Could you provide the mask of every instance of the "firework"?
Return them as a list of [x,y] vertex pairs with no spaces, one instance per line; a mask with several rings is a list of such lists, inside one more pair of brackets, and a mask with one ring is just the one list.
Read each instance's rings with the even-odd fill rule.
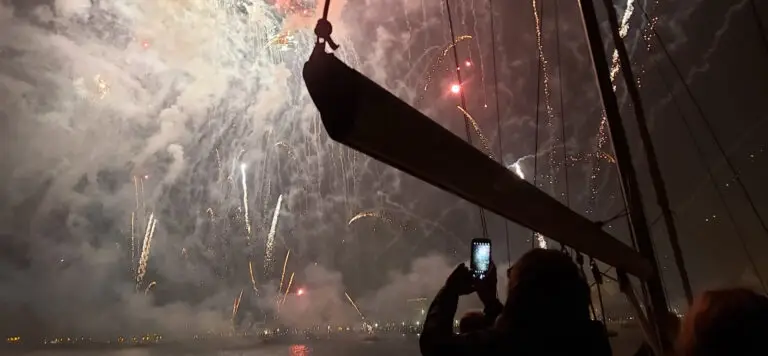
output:
[[240,164],[241,178],[243,194],[243,202],[244,222],[246,227],[247,235],[247,239],[250,240],[251,231],[251,227],[249,218],[248,203],[248,191],[246,179],[246,169],[247,167],[245,163]]
[[[548,61],[545,56],[543,48],[543,40],[540,14],[539,14],[536,0],[532,0],[532,5],[536,28],[536,40],[539,60],[541,67],[545,109],[547,118],[546,119],[545,125],[550,131],[550,135],[554,138],[551,142],[551,148],[548,152],[550,170],[556,167],[555,151],[558,141],[553,123],[554,119],[554,111],[551,102],[551,91],[548,65]],[[549,182],[553,189],[557,182],[556,176],[553,171],[549,176]],[[537,113],[539,103],[537,101]]]
[[283,305],[285,303],[286,299],[291,287],[293,279],[294,279],[294,273],[292,272],[289,279],[285,292],[281,301],[278,306],[279,307]]
[[251,261],[248,262],[249,269],[250,279],[252,286],[252,288],[255,290],[253,291],[257,291],[256,283],[254,275]]
[[525,176],[520,165],[520,161],[518,159],[518,161],[512,164],[509,168],[510,169],[521,179],[525,180]]
[[268,274],[271,268],[273,262],[274,246],[275,242],[274,240],[276,232],[283,195],[281,194],[278,198],[274,212],[272,221],[271,226],[269,232],[267,236],[265,252],[265,259],[264,264],[265,272]]
[[155,286],[157,284],[156,281],[152,281],[147,287],[144,292],[145,295],[147,295],[151,288]]
[[535,235],[538,245],[539,248],[543,249],[547,249],[547,242],[544,236],[537,232]]
[[406,302],[424,302],[428,300],[426,297],[421,297],[419,298],[407,299]]
[[[470,4],[473,21],[473,33],[475,36],[475,41],[473,41],[477,47],[480,64],[480,73],[481,85],[483,96],[483,101],[484,107],[487,107],[487,95],[485,82],[484,67],[483,54],[480,45],[479,32],[477,28],[478,21],[476,15],[475,6],[475,2],[476,1],[472,0]],[[468,68],[472,64],[471,49],[469,52],[469,59],[466,63]],[[493,17],[493,14],[489,15]],[[495,34],[491,34],[492,37]]]
[[[404,17],[407,29],[407,32],[409,35],[413,33],[408,15],[406,0],[403,0],[403,7]],[[408,63],[410,66],[411,60],[411,53],[410,46],[406,46],[407,52]]]
[[[600,164],[600,152],[603,152],[604,146],[607,142],[607,118],[603,112],[598,130],[597,137],[596,160],[591,170],[589,185],[590,195],[586,213],[592,213],[598,192],[597,178],[601,169]],[[622,39],[628,34],[630,20],[634,10],[634,0],[628,0],[625,11],[622,17],[619,34]],[[617,75],[620,71],[620,62],[618,56],[618,51],[615,49],[612,54],[612,60],[610,74],[610,78],[614,92],[616,88],[614,83]],[[656,25],[654,21],[650,25],[651,28]],[[615,159],[612,158],[608,160],[615,163]]]
[[240,303],[241,303],[241,299],[243,294],[242,288],[237,298],[236,297],[233,303],[232,318],[233,327],[234,326],[235,318],[238,312]]
[[349,295],[346,291],[345,293],[344,293],[347,299],[357,312],[361,318],[361,319],[365,319],[364,315],[363,315],[358,307],[351,297]]
[[[434,64],[430,68],[425,77],[425,83],[423,87],[423,91],[426,92],[434,77],[434,75],[440,68],[450,50],[456,45],[460,42],[472,39],[472,36],[468,35],[457,36],[454,42],[448,44],[438,56]],[[423,93],[418,99],[416,103],[417,105],[424,98]]]
[[95,84],[96,82],[97,90],[99,95],[99,99],[103,99],[108,95],[110,91],[110,87],[106,81],[100,76],[102,75],[96,75],[94,79]]
[[284,279],[285,274],[288,261],[290,254],[290,249],[289,249],[286,254],[285,261],[284,259],[284,264],[282,269],[281,278],[279,286],[278,293],[282,290]]
[[133,181],[135,189],[136,211],[137,210],[139,210],[139,192],[138,181],[136,176],[133,176]]
[[377,212],[361,212],[352,217],[348,222],[348,226],[360,219],[367,217],[376,217],[380,218],[382,216]]
[[131,272],[133,272],[135,257],[135,212],[132,212],[131,215],[131,228],[130,226],[131,232],[130,240],[131,242],[131,250],[130,254],[131,258],[130,263],[131,267],[130,268]]
[[483,134],[478,124],[470,114],[464,109],[460,106],[456,106],[463,114],[466,120],[470,122],[477,136],[480,138],[481,144],[486,153],[490,158],[495,160],[494,156],[490,148],[490,145],[488,140]]
[[288,155],[292,160],[296,160],[296,156],[294,151],[291,146],[286,143],[282,141],[280,141],[276,143],[275,142],[274,147],[276,147],[281,148],[285,150]]
[[138,289],[146,273],[147,265],[148,260],[151,247],[151,243],[152,239],[155,229],[157,221],[154,217],[154,212],[149,217],[149,221],[147,225],[141,254],[138,268],[136,280],[137,284]]

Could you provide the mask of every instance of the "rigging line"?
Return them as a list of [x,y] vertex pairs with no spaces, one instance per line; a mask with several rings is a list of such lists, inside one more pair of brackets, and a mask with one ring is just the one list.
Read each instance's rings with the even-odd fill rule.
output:
[[762,40],[763,45],[767,53],[768,51],[768,39],[766,33],[766,29],[760,16],[758,10],[755,0],[749,0],[752,8],[752,13],[757,27],[760,34],[759,34]]
[[[537,43],[536,49],[537,57],[536,55],[537,67],[537,76],[536,109],[536,118],[535,137],[534,142],[535,146],[534,165],[533,185],[538,189],[537,183],[538,171],[539,141],[539,133],[541,90],[541,77],[543,68],[543,64],[541,59],[542,53],[541,48]],[[531,233],[531,248],[535,248],[536,232],[532,230]],[[536,24],[537,30],[540,33],[542,27],[543,19]],[[537,10],[535,6],[536,4],[535,0],[533,0],[533,4],[534,16]],[[543,9],[544,3],[542,2],[539,13],[543,13]]]
[[[736,169],[717,136],[712,125],[695,96],[693,94],[681,71],[671,56],[663,40],[656,30],[652,29],[653,34],[667,59],[675,71],[681,82],[687,94],[691,100],[700,117],[704,123],[718,150],[732,173],[737,184],[744,195],[753,213],[759,221],[764,232],[768,237],[768,226],[756,206],[753,199],[740,177]],[[644,14],[647,20],[649,18],[643,9]]]
[[[447,15],[449,22],[451,40],[454,44],[452,47],[453,56],[455,61],[456,74],[459,88],[460,101],[462,109],[467,112],[466,102],[459,64],[456,42],[456,37],[455,37],[450,4],[450,0],[445,0]],[[488,237],[487,224],[485,213],[485,211],[482,207],[478,206],[483,237]],[[467,141],[471,146],[472,141],[469,121],[466,116],[463,116],[465,127]]]
[[[506,167],[504,164],[503,143],[503,135],[502,126],[500,122],[500,112],[497,70],[496,53],[495,33],[494,21],[493,0],[489,0],[490,26],[492,47],[492,59],[494,88],[494,93],[496,110],[497,132],[499,147],[499,162]],[[511,268],[511,255],[508,220],[504,218],[504,226],[508,261]]]
[[560,93],[559,92],[560,105],[561,127],[561,138],[562,140],[561,145],[563,153],[563,163],[565,183],[565,193],[566,205],[570,208],[570,202],[568,174],[566,143],[565,126],[565,114],[563,94],[563,88],[561,60],[561,53],[559,29],[559,10],[558,6],[559,0],[554,2],[555,8],[555,32],[557,52],[557,57],[556,57],[558,72],[558,78]]
[[671,96],[675,108],[678,114],[677,116],[683,124],[689,137],[693,144],[700,164],[706,169],[708,177],[716,192],[718,199],[725,209],[729,222],[734,229],[739,240],[742,248],[756,276],[759,280],[764,292],[768,293],[764,279],[758,268],[756,263],[746,244],[744,233],[740,227],[736,223],[734,215],[727,203],[727,201],[715,178],[712,168],[706,163],[704,151],[696,139],[689,121],[685,116],[677,101],[674,97],[671,86],[660,71],[653,56],[649,56],[656,74],[661,80],[665,88]]
[[[561,146],[563,154],[563,162],[562,162],[564,174],[565,186],[565,194],[566,206],[570,208],[570,202],[569,183],[567,157],[565,126],[565,114],[563,94],[563,84],[562,77],[561,56],[560,35],[559,26],[559,0],[554,1],[555,23],[555,33],[557,52],[556,63],[557,61],[558,75],[559,98],[560,106],[561,130]],[[561,249],[565,249],[565,246],[561,244]]]

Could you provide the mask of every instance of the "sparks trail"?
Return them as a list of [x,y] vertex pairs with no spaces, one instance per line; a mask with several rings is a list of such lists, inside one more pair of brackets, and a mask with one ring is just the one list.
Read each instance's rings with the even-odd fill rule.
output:
[[275,242],[274,240],[276,232],[283,196],[284,195],[280,194],[277,201],[270,229],[266,239],[265,256],[264,264],[265,272],[268,276],[271,270],[274,256],[274,246]]
[[[460,42],[472,39],[472,35],[464,35],[456,37],[454,42],[448,44],[438,56],[434,64],[430,68],[425,78],[425,83],[423,87],[423,92],[427,91],[434,78],[435,73],[439,70],[450,50]],[[419,97],[414,105],[418,105],[424,98],[424,92]]]
[[348,222],[347,226],[351,226],[354,222],[363,218],[372,217],[378,218],[383,220],[389,223],[393,223],[391,219],[389,219],[386,215],[381,213],[382,212],[361,212],[352,217]]
[[[397,220],[385,211],[365,211],[359,213],[355,215],[349,220],[347,225],[350,226],[355,222],[361,219],[371,217],[379,219],[391,225],[396,226],[404,231],[413,230],[410,221],[403,221],[399,219]],[[376,229],[374,226],[374,232]]]
[[249,217],[248,202],[248,189],[246,181],[246,164],[242,162],[240,166],[241,174],[242,185],[243,195],[243,199],[242,203],[243,207],[244,221],[247,233],[247,239],[250,240],[251,234],[251,226]]
[[[599,187],[597,181],[601,168],[600,164],[601,160],[600,153],[605,151],[604,145],[608,142],[607,135],[607,117],[603,111],[597,134],[597,143],[595,160],[591,169],[589,180],[589,185],[590,197],[588,201],[586,213],[591,214],[594,210]],[[622,39],[626,37],[629,31],[629,26],[632,15],[634,12],[634,0],[628,0],[624,13],[621,20],[619,35]],[[615,48],[612,54],[612,60],[610,72],[610,77],[614,93],[616,90],[615,79],[621,69],[618,56],[618,52]],[[651,21],[650,26],[651,28],[655,26],[655,21]],[[658,1],[656,1],[654,6],[658,5]],[[615,159],[611,159],[612,162],[615,163]],[[645,33],[643,36],[646,37]]]
[[489,141],[487,139],[483,134],[478,124],[470,114],[460,106],[456,106],[463,114],[466,120],[470,122],[476,134],[480,139],[481,144],[488,157],[495,160],[495,158],[490,147]]
[[278,295],[282,290],[283,284],[288,261],[290,254],[290,249],[289,249],[286,254],[285,261],[284,259],[284,264],[282,270],[280,282],[278,291]]
[[[408,15],[408,12],[406,2],[408,0],[403,0],[402,4],[403,8],[404,17],[407,28],[407,32],[410,40],[410,36],[413,32],[412,29]],[[411,61],[411,52],[410,47],[407,43],[406,45],[407,51],[408,64],[410,67]]]
[[[553,190],[557,183],[557,176],[555,170],[558,166],[556,163],[556,148],[558,143],[558,139],[554,125],[554,111],[551,102],[551,93],[548,63],[543,50],[542,22],[540,16],[537,6],[537,1],[533,0],[532,5],[536,28],[536,39],[538,51],[538,55],[541,66],[545,106],[547,117],[545,125],[549,130],[550,136],[553,138],[550,150],[548,150],[548,159],[550,167],[549,181],[550,186]],[[543,11],[543,2],[542,9]]]
[[254,291],[258,291],[257,287],[256,286],[256,282],[253,271],[252,262],[250,261],[248,262],[249,270],[250,280]]
[[144,292],[145,295],[147,295],[151,288],[155,286],[157,284],[156,281],[152,281],[146,288]]
[[294,150],[291,146],[286,143],[282,141],[280,141],[276,143],[275,142],[274,147],[284,149],[290,158],[295,161],[297,158]]
[[131,216],[131,227],[130,225],[131,232],[130,241],[131,245],[130,258],[130,270],[132,274],[134,272],[135,254],[135,248],[136,250],[135,241],[135,225],[136,213],[132,211]]
[[[487,95],[485,81],[484,64],[483,57],[479,35],[477,28],[477,19],[475,7],[475,0],[471,0],[471,11],[473,22],[473,33],[475,37],[475,43],[477,47],[480,64],[481,84],[482,91],[483,95],[483,106],[487,108]],[[469,50],[469,63],[474,63],[471,56],[471,50]],[[492,36],[495,34],[491,34]]]
[[234,329],[236,315],[237,315],[241,301],[242,295],[243,295],[243,291],[242,288],[238,296],[239,297],[236,297],[233,303],[232,314],[232,323]]
[[140,258],[137,274],[136,281],[137,283],[136,285],[137,291],[140,286],[146,273],[147,269],[147,265],[150,253],[152,239],[155,229],[157,221],[154,217],[154,213],[152,213],[149,218],[149,222],[147,226],[143,243],[142,252]]
[[285,302],[288,294],[292,285],[295,273],[292,272],[290,277],[284,294],[282,299],[279,303],[278,308],[278,313],[280,309]]
[[344,293],[347,299],[357,312],[361,318],[361,319],[365,320],[365,318],[364,316],[357,305],[349,295],[346,291],[345,293]]

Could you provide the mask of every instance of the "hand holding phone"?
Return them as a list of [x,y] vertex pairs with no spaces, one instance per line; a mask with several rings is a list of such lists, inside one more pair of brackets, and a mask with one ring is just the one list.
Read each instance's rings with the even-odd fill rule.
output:
[[476,238],[472,240],[471,247],[470,269],[474,278],[480,280],[485,279],[487,276],[491,266],[491,241],[487,238]]

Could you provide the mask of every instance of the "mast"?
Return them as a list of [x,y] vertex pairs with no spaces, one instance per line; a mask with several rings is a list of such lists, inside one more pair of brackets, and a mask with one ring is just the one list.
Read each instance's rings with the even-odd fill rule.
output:
[[638,124],[639,132],[646,158],[657,201],[663,217],[675,260],[676,266],[680,274],[682,287],[689,306],[692,302],[693,293],[685,265],[673,216],[666,188],[648,127],[640,94],[635,81],[630,59],[625,45],[619,33],[619,23],[611,0],[602,0],[606,8],[612,36],[618,55],[627,91],[632,101],[635,117]]
[[651,304],[651,311],[648,316],[652,324],[656,325],[658,335],[661,339],[666,348],[670,343],[667,336],[666,320],[668,315],[668,305],[661,281],[642,201],[641,193],[636,181],[636,173],[632,163],[631,154],[619,110],[617,101],[610,78],[609,67],[603,48],[604,48],[599,25],[592,0],[579,0],[584,30],[587,37],[596,78],[600,90],[602,103],[608,123],[617,161],[619,173],[621,178],[621,186],[627,200],[630,221],[635,234],[639,251],[644,257],[652,262],[652,274],[646,281]]

